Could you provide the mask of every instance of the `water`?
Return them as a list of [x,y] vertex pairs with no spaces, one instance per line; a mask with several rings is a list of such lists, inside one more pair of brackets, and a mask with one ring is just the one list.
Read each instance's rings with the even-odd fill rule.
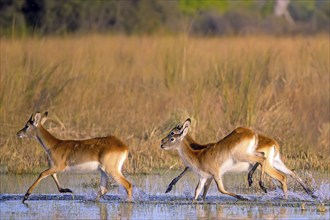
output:
[[258,188],[256,179],[253,188],[247,187],[246,175],[242,174],[236,175],[227,175],[223,178],[226,189],[249,197],[251,201],[238,201],[233,198],[219,193],[213,182],[205,201],[200,199],[196,204],[191,204],[192,199],[198,179],[194,174],[189,173],[180,180],[170,193],[164,194],[168,184],[179,172],[178,171],[159,175],[127,175],[128,179],[134,184],[133,195],[133,202],[126,201],[126,194],[124,189],[116,185],[112,179],[107,195],[98,202],[94,201],[98,188],[99,175],[95,173],[89,174],[79,174],[63,173],[58,176],[61,183],[65,188],[69,188],[74,191],[74,195],[66,194],[59,194],[51,177],[45,179],[35,188],[26,205],[21,203],[24,193],[37,177],[37,175],[22,175],[0,174],[0,207],[1,219],[124,219],[242,219],[329,219],[330,193],[329,174],[313,174],[315,192],[320,198],[312,199],[290,180],[289,183],[289,199],[284,201],[282,192],[271,183],[270,193],[265,194]]
[[161,204],[129,203],[125,203],[114,200],[110,202],[89,202],[77,201],[44,200],[40,201],[29,201],[28,205],[24,205],[18,201],[9,201],[1,203],[1,209],[4,210],[1,214],[1,219],[78,219],[139,219],[221,219],[225,218],[240,219],[286,219],[290,218],[303,219],[325,219],[329,218],[328,212],[319,212],[312,206],[303,211],[298,207],[264,206],[247,205],[203,204],[192,205],[190,204]]

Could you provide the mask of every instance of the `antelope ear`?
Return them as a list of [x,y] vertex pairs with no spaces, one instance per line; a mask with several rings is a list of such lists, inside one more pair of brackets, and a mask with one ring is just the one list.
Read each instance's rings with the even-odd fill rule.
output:
[[187,125],[186,127],[184,127],[183,131],[181,133],[180,138],[182,139],[187,135],[189,128]]
[[191,123],[191,121],[189,117],[187,120],[186,118],[186,120],[183,124],[181,130],[182,128],[181,132],[183,132],[183,131],[186,127],[190,127]]
[[40,122],[41,118],[41,116],[40,112],[36,112],[33,118],[33,124],[34,126],[38,126]]
[[48,112],[46,111],[41,118],[41,119],[40,123],[43,124],[44,124],[47,119],[48,115]]
[[28,121],[29,122],[33,123],[33,118],[34,114],[32,113]]

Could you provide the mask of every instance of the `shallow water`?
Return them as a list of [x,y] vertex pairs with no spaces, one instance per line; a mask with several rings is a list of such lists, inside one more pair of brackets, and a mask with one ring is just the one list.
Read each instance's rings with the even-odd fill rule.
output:
[[68,200],[64,201],[60,200],[33,200],[28,202],[27,206],[18,201],[10,200],[11,201],[1,202],[1,219],[30,219],[32,218],[43,219],[117,219],[121,218],[128,219],[221,219],[225,218],[240,219],[286,219],[290,218],[301,219],[325,219],[329,218],[329,212],[318,212],[314,206],[307,207],[307,210],[303,211],[298,207],[272,206],[256,206],[252,204],[248,205],[204,204],[190,205],[192,204],[141,203],[124,203],[114,200],[111,202],[93,202],[74,200]]
[[[128,175],[127,177],[134,185],[132,202],[126,201],[126,192],[122,187],[118,187],[112,179],[107,195],[99,202],[95,201],[99,178],[98,173],[86,174],[63,173],[58,176],[61,183],[65,188],[70,188],[74,191],[74,195],[58,193],[52,178],[45,178],[36,188],[25,205],[21,203],[24,193],[37,177],[37,175],[22,175],[0,174],[0,205],[1,219],[122,219],[217,219],[221,218],[244,219],[329,219],[330,193],[329,174],[314,175],[314,183],[315,193],[319,198],[313,199],[292,184],[293,180],[289,181],[289,199],[284,201],[281,190],[273,188],[266,194],[262,193],[255,182],[252,188],[247,187],[246,175],[227,175],[223,178],[226,189],[249,197],[251,201],[238,201],[233,198],[219,193],[213,182],[205,201],[199,200],[197,204],[191,204],[195,187],[198,181],[197,177],[190,173],[183,177],[176,185],[170,193],[164,194],[168,184],[180,171],[156,175]],[[324,203],[325,212],[321,212],[320,207]],[[300,207],[304,202],[305,210]]]

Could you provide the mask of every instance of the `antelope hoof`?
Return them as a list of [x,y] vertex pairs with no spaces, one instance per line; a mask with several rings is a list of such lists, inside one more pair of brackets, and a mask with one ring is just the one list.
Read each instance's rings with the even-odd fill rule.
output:
[[23,205],[27,199],[28,200],[30,193],[26,193],[24,196],[23,200],[22,201]]
[[263,182],[261,180],[259,183],[260,188],[266,193],[267,193],[267,188],[265,187]]
[[248,180],[249,187],[251,187],[253,183],[253,181],[252,177],[249,177]]
[[306,190],[307,194],[311,196],[312,198],[317,199],[318,198],[314,193],[313,191],[307,188]]
[[249,201],[250,199],[246,197],[240,195],[236,195],[236,198],[243,201]]
[[102,197],[109,191],[105,188],[101,188],[101,189],[100,193]]
[[104,194],[100,194],[98,195],[97,196],[97,201],[100,201],[100,199],[105,199]]
[[172,190],[173,186],[174,185],[169,185],[165,192],[166,193],[170,192]]
[[131,203],[133,203],[133,199],[131,195],[130,197],[127,197],[126,202]]
[[70,189],[66,188],[64,189],[62,188],[58,191],[61,193],[72,193],[74,192]]
[[195,199],[192,200],[192,205],[197,204],[197,200]]
[[128,200],[132,200],[133,196],[132,195],[132,191],[130,191],[127,195]]
[[105,194],[109,191],[105,188],[103,187],[102,186],[98,192],[97,197],[98,202],[101,198],[104,199],[105,198]]
[[312,194],[310,196],[315,199],[319,198],[315,195],[313,194]]

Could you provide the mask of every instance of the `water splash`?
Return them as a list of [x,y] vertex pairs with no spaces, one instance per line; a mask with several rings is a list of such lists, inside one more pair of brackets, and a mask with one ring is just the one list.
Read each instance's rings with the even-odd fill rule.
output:
[[175,195],[183,195],[188,198],[192,198],[194,194],[193,195],[194,190],[192,190],[192,182],[190,182],[187,180],[185,180],[183,184],[183,190],[181,194],[178,190]]
[[127,193],[124,187],[120,186],[119,185],[118,191],[118,195],[121,200],[123,200],[127,199]]
[[260,200],[263,201],[269,201],[280,200],[284,198],[284,195],[282,190],[278,188],[276,188],[276,189],[272,191],[268,191],[268,193],[263,195]]
[[[262,201],[276,201],[285,200],[284,194],[282,190],[283,189],[277,188],[276,189],[272,191],[268,191],[268,193],[263,195],[260,199]],[[314,199],[304,191],[289,191],[287,192],[288,196],[288,201],[314,201]]]
[[313,187],[314,191],[314,195],[318,196],[316,200],[321,202],[328,201],[330,200],[330,183],[327,181],[328,182],[322,181],[319,183],[319,186],[316,181],[313,177],[312,174],[309,173],[308,176],[311,182],[311,186]]
[[330,200],[330,185],[329,183],[325,183],[323,182],[318,186],[320,187],[315,188],[314,194],[318,197],[317,200],[323,202],[323,201],[327,201]]
[[[322,202],[329,201],[330,199],[330,183],[322,181],[321,183],[317,183],[311,174],[306,174],[309,175],[310,184],[314,190],[314,195],[318,197],[317,198],[313,198],[304,191],[288,191],[288,200],[293,201],[315,201]],[[263,196],[262,195],[261,201],[268,201],[279,200],[284,199],[284,195],[283,191],[279,188],[277,188],[274,190],[269,192]]]
[[97,194],[94,190],[90,190],[88,192],[87,190],[86,196],[85,198],[87,198],[84,200],[89,201],[95,201],[97,198]]
[[304,191],[288,191],[288,198],[289,200],[300,201],[313,201],[314,199]]
[[139,188],[135,186],[133,188],[133,200],[148,200],[149,197],[148,194]]

